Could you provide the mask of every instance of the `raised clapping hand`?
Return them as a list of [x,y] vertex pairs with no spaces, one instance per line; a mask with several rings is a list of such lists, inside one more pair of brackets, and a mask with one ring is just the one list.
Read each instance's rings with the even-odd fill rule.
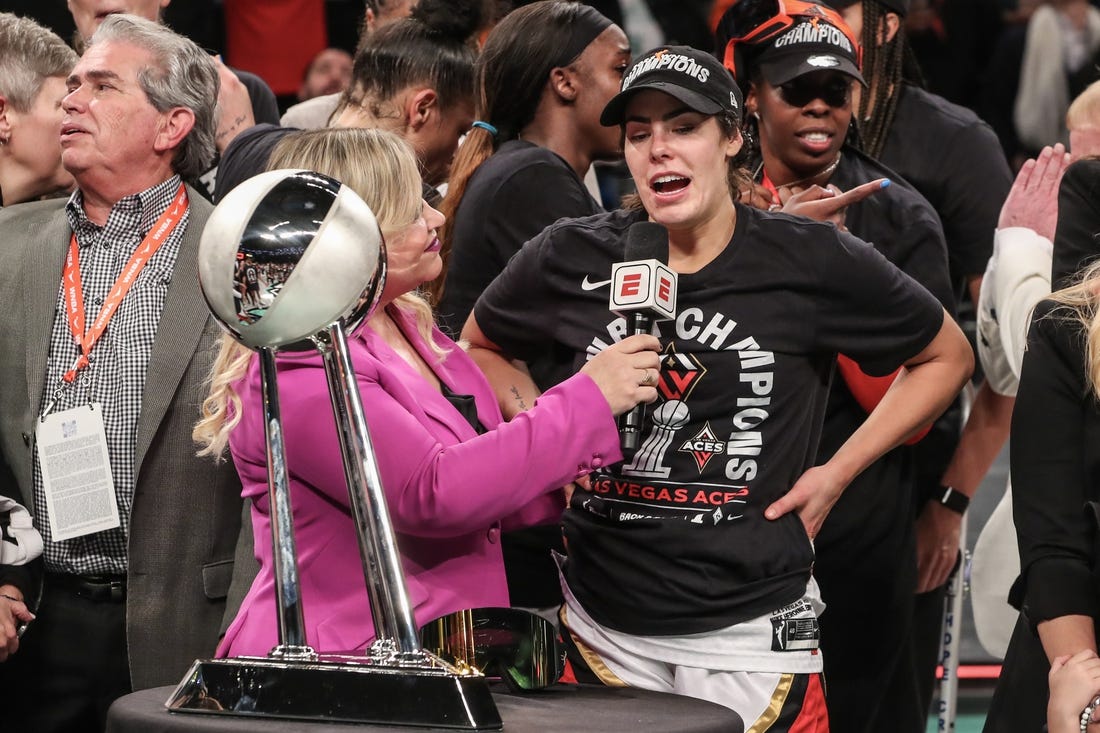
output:
[[615,416],[625,413],[639,403],[651,403],[657,399],[656,383],[659,375],[660,355],[660,341],[652,335],[633,335],[605,349],[586,364],[580,371],[592,379],[603,394]]
[[1080,717],[1083,710],[1100,692],[1100,659],[1095,651],[1086,649],[1072,656],[1059,656],[1052,663],[1048,678],[1050,691],[1047,712],[1049,733],[1078,733],[1080,729]]
[[1019,171],[1002,208],[998,222],[998,228],[1023,227],[1031,229],[1041,236],[1053,241],[1057,224],[1058,200],[1058,190],[1062,175],[1070,162],[1070,157],[1062,144],[1044,147],[1036,159],[1027,160]]

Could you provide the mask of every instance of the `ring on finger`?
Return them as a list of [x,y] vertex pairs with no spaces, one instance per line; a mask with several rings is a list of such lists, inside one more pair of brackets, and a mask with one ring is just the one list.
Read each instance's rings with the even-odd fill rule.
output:
[[644,376],[642,380],[639,384],[642,386],[649,387],[656,383],[656,378],[650,369],[644,369]]

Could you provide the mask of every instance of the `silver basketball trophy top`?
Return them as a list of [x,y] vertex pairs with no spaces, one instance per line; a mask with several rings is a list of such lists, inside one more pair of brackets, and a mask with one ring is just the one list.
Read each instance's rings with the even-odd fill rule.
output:
[[[421,647],[356,380],[348,354],[346,334],[358,328],[377,307],[385,279],[385,248],[376,217],[356,193],[332,178],[311,171],[276,170],[253,177],[231,191],[212,212],[200,241],[199,284],[214,316],[237,341],[259,352],[263,400],[279,643],[267,656],[196,661],[166,703],[171,711],[485,730],[503,726],[484,677],[475,670],[450,665]],[[276,376],[275,351],[314,349],[320,351],[328,384],[376,635],[367,653],[312,649],[306,640],[301,596]]]
[[231,191],[211,214],[203,233],[200,247],[199,274],[202,291],[213,314],[234,338],[250,348],[313,349],[312,337],[339,320],[347,333],[355,330],[377,304],[384,280],[385,254],[381,233],[373,212],[355,192],[330,177],[306,170],[275,170],[250,178]]

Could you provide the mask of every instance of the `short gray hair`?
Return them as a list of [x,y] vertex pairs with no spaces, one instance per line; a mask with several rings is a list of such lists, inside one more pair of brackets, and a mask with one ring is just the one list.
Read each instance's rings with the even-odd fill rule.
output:
[[31,20],[5,12],[0,14],[0,92],[17,112],[27,112],[34,103],[45,80],[52,77],[66,78],[77,62],[78,56],[60,37]]
[[113,14],[106,17],[88,42],[88,47],[107,42],[129,43],[147,50],[153,56],[155,65],[142,69],[138,75],[139,83],[152,105],[161,113],[180,106],[190,109],[195,117],[194,127],[181,143],[173,163],[174,171],[187,180],[196,178],[210,168],[215,156],[215,138],[217,123],[218,73],[212,58],[192,41],[157,23],[131,15]]

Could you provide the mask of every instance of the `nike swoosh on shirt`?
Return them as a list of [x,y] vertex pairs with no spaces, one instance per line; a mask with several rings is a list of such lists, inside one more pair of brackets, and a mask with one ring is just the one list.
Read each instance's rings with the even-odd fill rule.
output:
[[613,281],[610,279],[597,282],[591,282],[587,274],[581,284],[582,289],[586,291],[591,291],[608,285]]

